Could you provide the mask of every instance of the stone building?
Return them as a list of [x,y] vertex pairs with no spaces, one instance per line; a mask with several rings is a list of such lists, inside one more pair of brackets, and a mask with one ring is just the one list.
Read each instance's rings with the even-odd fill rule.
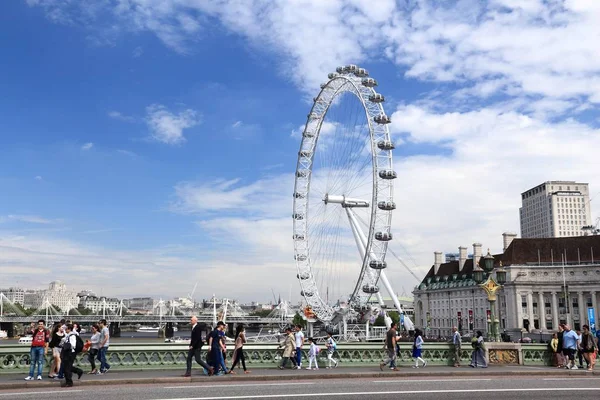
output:
[[[493,256],[495,267],[503,266],[507,272],[507,282],[498,293],[495,313],[499,321],[499,331],[514,335],[523,332],[549,333],[556,330],[559,323],[568,323],[577,328],[588,322],[588,308],[594,320],[598,320],[598,295],[600,291],[600,236],[587,236],[556,238],[518,239],[512,234],[503,234],[504,252]],[[442,264],[442,252],[435,252],[435,262],[419,286],[413,292],[415,300],[415,325],[426,328],[430,336],[449,336],[453,325],[460,326],[464,334],[479,330],[488,331],[489,304],[485,292],[473,281],[473,267],[482,259],[481,245],[476,243],[473,247],[474,260],[466,260],[466,248],[459,247],[460,259]]]

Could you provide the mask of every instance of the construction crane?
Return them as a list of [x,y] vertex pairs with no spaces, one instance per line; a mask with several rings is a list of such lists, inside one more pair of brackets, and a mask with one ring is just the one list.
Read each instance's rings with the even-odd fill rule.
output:
[[585,236],[592,235],[596,235],[600,234],[600,218],[599,216],[596,220],[594,225],[590,225],[584,226],[581,228],[584,233]]

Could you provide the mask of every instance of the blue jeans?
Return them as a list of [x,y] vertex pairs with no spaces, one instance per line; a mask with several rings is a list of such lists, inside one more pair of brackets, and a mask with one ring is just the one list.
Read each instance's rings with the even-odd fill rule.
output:
[[215,370],[214,371],[215,375],[218,371],[219,373],[219,368],[223,369],[224,373],[228,372],[224,361],[222,352],[220,348],[216,349],[212,349],[212,362],[214,366]]
[[302,351],[300,347],[296,347],[296,362],[298,367],[302,366],[301,365],[302,357]]
[[38,365],[38,371],[37,375],[41,376],[43,372],[44,358],[44,346],[40,347],[31,347],[30,356],[30,367],[29,376],[34,377],[34,373],[36,364]]
[[97,357],[97,360],[100,361],[100,370],[101,372],[105,371],[110,368],[110,366],[107,362],[106,359],[106,355],[108,348],[108,346],[99,349]]

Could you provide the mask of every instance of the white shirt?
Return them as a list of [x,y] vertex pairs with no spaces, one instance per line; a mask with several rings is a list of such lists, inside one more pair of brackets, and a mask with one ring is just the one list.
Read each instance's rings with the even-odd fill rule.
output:
[[298,331],[295,335],[295,343],[297,348],[302,347],[304,336],[303,332],[302,331]]
[[196,328],[197,323],[192,325],[192,330],[194,330],[195,326]]

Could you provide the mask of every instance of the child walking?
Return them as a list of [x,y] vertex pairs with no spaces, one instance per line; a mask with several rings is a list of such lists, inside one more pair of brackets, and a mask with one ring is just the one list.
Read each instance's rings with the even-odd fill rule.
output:
[[415,364],[412,368],[419,368],[419,361],[423,362],[422,363],[422,367],[426,367],[427,363],[422,357],[421,359],[422,352],[422,348],[424,341],[422,337],[422,332],[418,329],[416,330],[415,331],[415,338],[413,348],[413,353],[412,355],[415,360]]
[[331,362],[335,363],[333,368],[337,368],[338,364],[338,361],[332,358],[337,347],[336,343],[332,337],[332,333],[328,331],[327,335],[327,337],[328,335],[326,347],[327,345],[327,358],[328,364],[327,369],[331,368]]
[[308,339],[310,346],[308,354],[309,362],[309,366],[305,369],[309,370],[313,369],[312,367],[313,361],[315,365],[314,371],[319,369],[317,360],[317,356],[320,350],[319,348],[312,337],[308,338]]

